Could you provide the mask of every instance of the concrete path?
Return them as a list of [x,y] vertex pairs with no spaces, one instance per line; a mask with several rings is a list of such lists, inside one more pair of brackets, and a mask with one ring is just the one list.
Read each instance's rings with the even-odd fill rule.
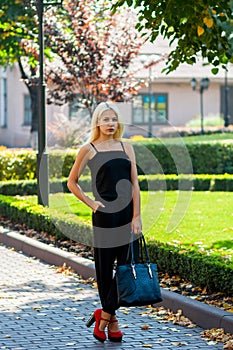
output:
[[[97,291],[91,284],[84,284],[78,276],[68,276],[56,273],[56,268],[8,248],[0,243],[0,349],[19,350],[31,350],[42,349],[51,350],[100,349],[116,349],[122,350],[150,348],[156,350],[173,350],[179,348],[185,350],[213,350],[223,349],[223,344],[209,344],[200,337],[202,329],[198,327],[190,329],[167,323],[160,322],[155,318],[150,317],[146,314],[147,308],[119,308],[118,317],[124,334],[123,343],[113,343],[107,340],[104,344],[98,342],[92,337],[93,328],[86,328],[85,322],[96,307],[100,307]],[[150,329],[144,330],[140,329],[144,325],[148,325]],[[144,312],[144,317],[140,314]]]

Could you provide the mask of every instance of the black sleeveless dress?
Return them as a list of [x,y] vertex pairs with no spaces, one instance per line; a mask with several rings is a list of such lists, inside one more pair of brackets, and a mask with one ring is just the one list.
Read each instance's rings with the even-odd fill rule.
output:
[[123,150],[107,151],[98,151],[95,146],[91,144],[95,150],[96,153],[92,159],[88,161],[88,165],[91,171],[92,183],[92,190],[96,201],[101,201],[105,206],[105,208],[99,207],[96,212],[92,214],[92,219],[94,235],[94,247],[99,248],[109,248],[121,246],[129,243],[131,231],[131,224],[133,212],[131,173],[131,162],[125,151],[122,143],[121,143]]

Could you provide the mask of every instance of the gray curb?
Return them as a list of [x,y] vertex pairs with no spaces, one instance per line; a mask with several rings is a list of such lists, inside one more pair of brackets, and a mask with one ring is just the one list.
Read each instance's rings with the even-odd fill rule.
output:
[[[15,232],[0,228],[0,243],[2,243],[24,253],[29,256],[33,256],[45,262],[53,265],[60,266],[65,263],[78,273],[84,278],[95,277],[95,272],[94,263],[87,259],[79,257],[72,253],[66,252],[58,248],[53,247],[30,238]],[[163,306],[170,309],[175,312],[180,309],[183,311],[183,314],[199,326],[205,329],[218,328],[223,328],[227,332],[233,333],[233,314],[217,308],[170,291],[163,289],[162,290],[163,301],[155,306]]]

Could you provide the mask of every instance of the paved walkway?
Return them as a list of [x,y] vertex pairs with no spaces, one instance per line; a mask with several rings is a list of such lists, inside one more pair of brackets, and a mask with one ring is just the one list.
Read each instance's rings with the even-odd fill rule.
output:
[[[222,344],[208,345],[201,337],[202,329],[198,327],[191,329],[175,326],[171,323],[161,323],[147,315],[143,316],[139,314],[146,308],[121,308],[118,312],[121,327],[124,333],[123,343],[114,343],[107,341],[103,344],[95,340],[92,335],[93,329],[85,327],[85,322],[93,310],[100,306],[96,289],[89,284],[82,284],[78,277],[55,273],[55,268],[7,248],[1,244],[0,249],[0,349],[21,350],[29,350],[44,349],[48,350],[103,349],[115,349],[124,350],[150,348],[156,350],[172,350],[180,348],[184,350],[208,349],[213,350],[222,349]],[[149,330],[142,330],[141,327],[145,324],[149,326]]]

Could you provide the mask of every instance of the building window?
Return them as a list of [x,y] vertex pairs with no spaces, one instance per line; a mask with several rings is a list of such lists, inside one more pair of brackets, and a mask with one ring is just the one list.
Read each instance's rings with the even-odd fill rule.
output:
[[6,78],[2,78],[2,80],[0,80],[0,85],[1,83],[0,90],[1,94],[0,99],[0,103],[1,107],[0,111],[1,121],[1,126],[2,128],[6,128],[7,126],[7,80]]
[[69,119],[76,118],[86,118],[84,117],[89,116],[89,112],[87,108],[76,100],[69,104]]
[[22,124],[27,125],[31,125],[32,117],[31,103],[31,99],[30,95],[24,95],[24,123]]
[[226,87],[228,90],[228,96],[227,101],[228,99],[228,104],[227,108],[229,121],[230,124],[233,124],[233,86],[229,85],[227,87],[223,86],[221,86],[221,99],[220,108],[220,112],[222,115],[223,116],[225,115],[226,107],[225,93]]
[[[166,124],[168,119],[167,110],[168,112],[168,98],[167,94],[152,94],[151,97],[151,111],[152,123],[155,124]],[[149,109],[150,95],[148,94],[139,94],[134,98],[133,103],[133,123],[136,124],[147,124],[149,120]]]

